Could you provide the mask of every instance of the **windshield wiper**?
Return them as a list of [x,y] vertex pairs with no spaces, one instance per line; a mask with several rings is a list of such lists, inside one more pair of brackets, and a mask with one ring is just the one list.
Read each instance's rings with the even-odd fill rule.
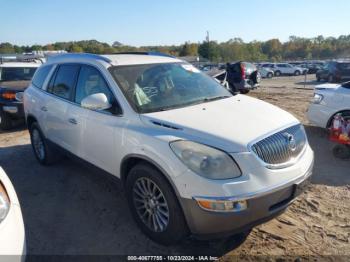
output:
[[231,97],[232,96],[225,95],[223,96],[218,96],[210,98],[205,98],[201,101],[205,102],[208,102],[222,99]]

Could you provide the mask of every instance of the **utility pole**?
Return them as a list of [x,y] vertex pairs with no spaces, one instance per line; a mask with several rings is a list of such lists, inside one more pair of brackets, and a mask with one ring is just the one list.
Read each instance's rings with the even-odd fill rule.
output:
[[208,58],[210,61],[210,38],[209,31],[207,31],[207,35],[206,38],[208,45]]

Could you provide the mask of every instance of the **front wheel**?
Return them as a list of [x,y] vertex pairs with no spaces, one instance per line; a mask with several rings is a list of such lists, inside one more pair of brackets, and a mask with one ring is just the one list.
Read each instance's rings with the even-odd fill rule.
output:
[[298,70],[294,72],[295,77],[296,76],[299,76],[300,74],[300,70],[299,72]]
[[0,129],[5,130],[7,130],[11,128],[12,126],[12,120],[8,114],[6,112],[0,111]]
[[171,186],[162,173],[152,166],[144,162],[133,167],[128,174],[126,182],[126,196],[133,216],[140,229],[151,239],[159,244],[166,245],[175,244],[184,238],[188,232],[187,225],[181,208]]
[[273,76],[274,75],[270,72],[267,74],[267,78],[272,78]]

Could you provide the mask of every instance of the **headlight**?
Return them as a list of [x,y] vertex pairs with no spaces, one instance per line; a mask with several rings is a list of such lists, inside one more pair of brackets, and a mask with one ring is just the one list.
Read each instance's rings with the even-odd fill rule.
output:
[[10,201],[6,191],[2,183],[0,181],[0,223],[5,219],[8,213],[10,206]]
[[217,149],[197,143],[189,141],[176,141],[169,144],[173,151],[184,164],[191,170],[197,174],[203,177],[210,179],[229,179],[238,177],[242,174],[238,166],[232,158],[226,153]]
[[315,93],[313,98],[312,103],[317,104],[321,103],[321,102],[323,99],[324,98],[323,95]]

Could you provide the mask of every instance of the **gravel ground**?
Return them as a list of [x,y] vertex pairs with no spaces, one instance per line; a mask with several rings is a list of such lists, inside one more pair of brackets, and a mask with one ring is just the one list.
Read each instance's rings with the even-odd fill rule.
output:
[[51,167],[42,167],[36,161],[31,150],[28,133],[23,126],[9,132],[0,132],[0,164],[5,170],[16,188],[22,207],[27,237],[27,249],[29,254],[61,254],[66,255],[83,254],[87,255],[96,254],[148,255],[155,254],[208,254],[219,257],[223,261],[239,259],[250,260],[258,258],[265,260],[267,256],[302,257],[312,257],[338,261],[350,259],[350,161],[342,161],[334,158],[331,151],[333,145],[327,140],[327,133],[323,130],[309,125],[304,114],[313,92],[312,88],[315,83],[311,80],[314,76],[309,77],[305,90],[302,83],[304,76],[299,77],[285,77],[263,80],[261,88],[250,93],[250,95],[274,104],[292,113],[305,125],[311,145],[315,152],[315,167],[310,188],[293,203],[283,215],[254,229],[243,244],[238,247],[236,242],[231,239],[219,241],[203,242],[189,240],[177,246],[169,247],[160,246],[147,239],[138,229],[131,218],[120,183],[111,179],[101,171],[76,161],[67,159]]

